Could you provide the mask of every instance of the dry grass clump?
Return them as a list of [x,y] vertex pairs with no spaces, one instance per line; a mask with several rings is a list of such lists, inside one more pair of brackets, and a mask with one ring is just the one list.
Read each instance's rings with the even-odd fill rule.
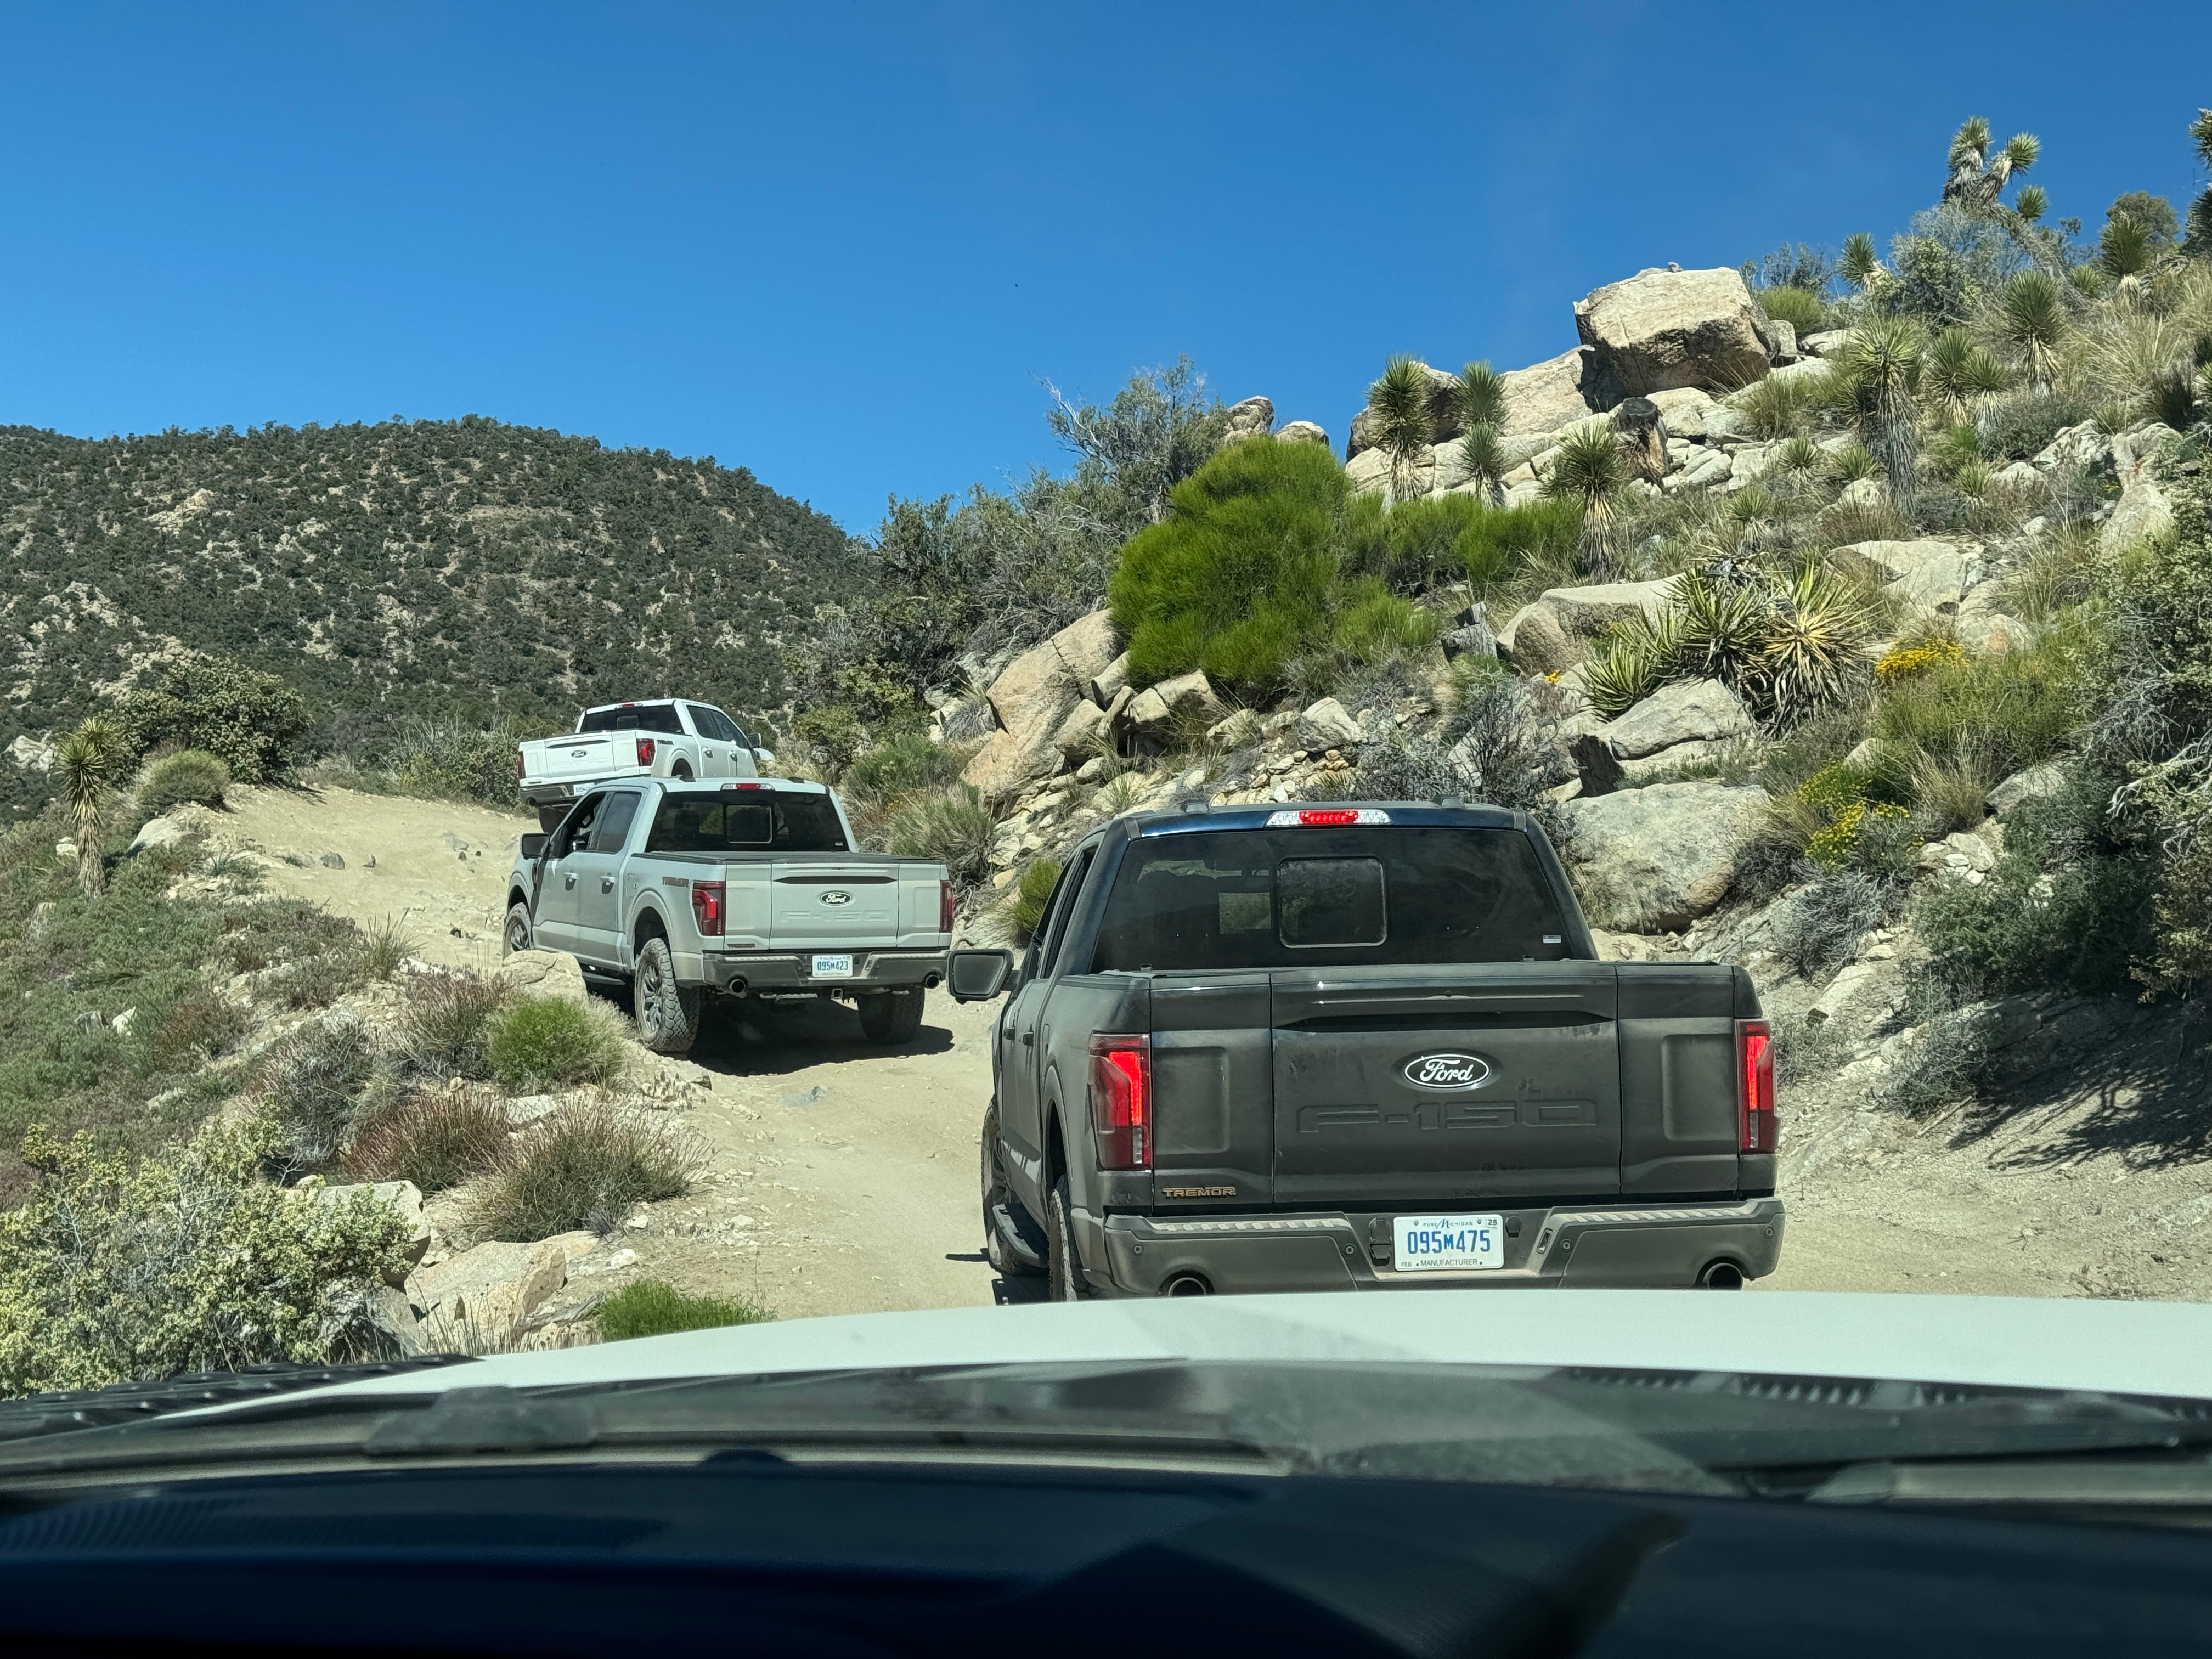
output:
[[500,982],[468,973],[441,973],[416,980],[396,1035],[397,1051],[404,1065],[416,1074],[442,1079],[456,1077],[481,1081],[492,1076],[487,1038],[490,1018],[508,1001],[511,993]]
[[683,1195],[706,1160],[703,1147],[674,1126],[632,1106],[602,1101],[569,1105],[534,1124],[510,1141],[471,1206],[468,1225],[481,1237],[526,1243],[582,1228],[603,1234],[613,1231],[637,1204]]
[[361,1128],[343,1162],[348,1176],[356,1181],[410,1180],[426,1194],[445,1190],[493,1167],[508,1146],[511,1121],[501,1103],[465,1093],[440,1091],[414,1094],[375,1116]]
[[343,1012],[306,1025],[271,1048],[262,1061],[260,1076],[279,1162],[292,1169],[315,1169],[327,1163],[344,1146],[354,1121],[356,1096],[369,1079],[374,1058],[368,1027],[357,1018]]
[[620,1080],[629,1067],[629,1052],[625,1022],[610,1006],[594,1000],[585,1004],[551,995],[526,995],[512,999],[490,1014],[484,1031],[485,1055],[492,1075],[510,1091],[528,1092],[580,1085],[610,1085]]

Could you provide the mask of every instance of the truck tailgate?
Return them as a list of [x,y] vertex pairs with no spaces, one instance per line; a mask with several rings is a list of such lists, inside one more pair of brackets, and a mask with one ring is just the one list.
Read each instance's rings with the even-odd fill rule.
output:
[[769,932],[772,948],[808,950],[894,944],[900,936],[900,870],[895,861],[824,860],[776,861],[769,884]]
[[1279,1202],[1455,1202],[1619,1193],[1622,1126],[1614,964],[1556,960],[1413,969],[1339,969],[1272,973],[1274,1199]]
[[578,733],[556,738],[532,740],[520,744],[526,780],[557,781],[578,778],[600,779],[647,771],[636,762],[635,733],[623,732],[610,733]]

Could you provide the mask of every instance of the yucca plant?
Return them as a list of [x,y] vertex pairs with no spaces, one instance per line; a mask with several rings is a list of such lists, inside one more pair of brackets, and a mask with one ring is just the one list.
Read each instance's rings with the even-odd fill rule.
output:
[[1847,483],[1874,476],[1881,471],[1880,464],[1863,442],[1854,439],[1844,443],[1830,456],[1830,465],[1839,478]]
[[1455,384],[1447,395],[1452,415],[1463,431],[1483,424],[1500,429],[1507,417],[1507,400],[1502,376],[1487,361],[1474,361],[1464,365]]
[[1953,424],[1966,421],[1972,407],[1982,398],[2007,388],[2011,380],[2002,361],[1961,327],[1947,328],[1930,343],[1923,375],[1937,416]]
[[1488,422],[1480,422],[1468,426],[1460,441],[1462,459],[1470,481],[1481,485],[1494,505],[1501,500],[1503,492],[1502,478],[1506,469],[1503,448],[1495,427]]
[[1978,428],[1969,422],[1961,422],[1936,435],[1926,447],[1927,458],[1937,474],[1948,480],[1966,464],[1984,459]]
[[1785,721],[1839,700],[1863,676],[1869,659],[1869,619],[1856,594],[1835,572],[1816,561],[1804,562],[1774,596],[1772,612],[1761,657],[1765,691],[1778,717]]
[[1844,242],[1840,264],[1841,275],[1856,288],[1867,291],[1887,274],[1877,256],[1875,241],[1870,233],[1862,231],[1850,234]]
[[1612,574],[1616,563],[1614,544],[1619,498],[1628,483],[1629,467],[1610,420],[1589,421],[1564,438],[1544,486],[1546,495],[1576,501],[1583,511],[1581,544],[1585,562],[1595,574]]
[[1872,320],[1856,329],[1838,360],[1839,370],[1852,387],[1869,449],[1878,460],[1888,483],[1892,499],[1900,512],[1910,513],[1917,454],[1918,395],[1925,353],[1924,342],[1917,327],[1905,318],[1888,318]]
[[1409,355],[1399,354],[1389,358],[1383,374],[1370,387],[1369,405],[1377,414],[1377,442],[1389,458],[1393,497],[1401,495],[1414,465],[1430,444],[1434,430],[1430,385],[1421,364]]
[[1584,667],[1584,691],[1593,707],[1608,719],[1618,717],[1678,673],[1683,643],[1683,612],[1671,604],[1658,611],[1643,611],[1610,629],[1600,641]]
[[1788,439],[1776,452],[1773,465],[1776,471],[1785,475],[1798,475],[1810,473],[1819,470],[1825,458],[1816,443],[1808,435],[1797,433]]
[[118,727],[102,717],[93,716],[64,738],[57,747],[53,765],[76,842],[80,888],[88,896],[98,895],[104,884],[103,836],[114,787],[130,761],[129,748]]
[[2057,283],[2040,268],[2021,271],[2008,284],[1996,309],[1995,325],[2000,337],[2017,353],[2031,386],[2039,392],[2049,392],[2057,347],[2066,332],[2068,320]]
[[1769,606],[1756,586],[1705,570],[1686,573],[1676,580],[1679,641],[1675,657],[1680,672],[1687,677],[1718,678],[1742,690],[1753,688],[1759,678],[1769,618]]
[[1953,487],[1963,495],[1978,500],[1986,493],[1992,478],[1991,470],[1985,461],[1977,459],[1964,463],[1954,471],[1950,480]]

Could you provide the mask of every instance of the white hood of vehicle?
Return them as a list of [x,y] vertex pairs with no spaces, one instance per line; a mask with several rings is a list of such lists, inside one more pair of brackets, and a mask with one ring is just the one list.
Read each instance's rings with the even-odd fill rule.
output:
[[2212,1305],[1919,1295],[1591,1290],[1249,1296],[957,1309],[813,1318],[522,1354],[349,1383],[314,1393],[407,1393],[490,1385],[529,1387],[708,1375],[1066,1361],[1261,1360],[1460,1363],[1728,1371],[1880,1378],[2212,1398]]

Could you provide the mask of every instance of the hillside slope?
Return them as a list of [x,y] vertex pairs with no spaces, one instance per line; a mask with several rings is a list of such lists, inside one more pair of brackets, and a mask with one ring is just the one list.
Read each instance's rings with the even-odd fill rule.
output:
[[[228,655],[283,676],[308,696],[328,746],[369,750],[408,721],[442,716],[564,725],[580,703],[674,689],[755,712],[783,701],[779,644],[793,616],[806,617],[848,553],[848,538],[834,522],[734,469],[470,416],[459,422],[185,433],[87,441],[24,428],[0,428],[0,544],[6,560],[0,623],[9,639],[0,744],[67,727],[142,657],[179,646]],[[0,792],[22,804],[45,793],[42,775],[0,766]]]

